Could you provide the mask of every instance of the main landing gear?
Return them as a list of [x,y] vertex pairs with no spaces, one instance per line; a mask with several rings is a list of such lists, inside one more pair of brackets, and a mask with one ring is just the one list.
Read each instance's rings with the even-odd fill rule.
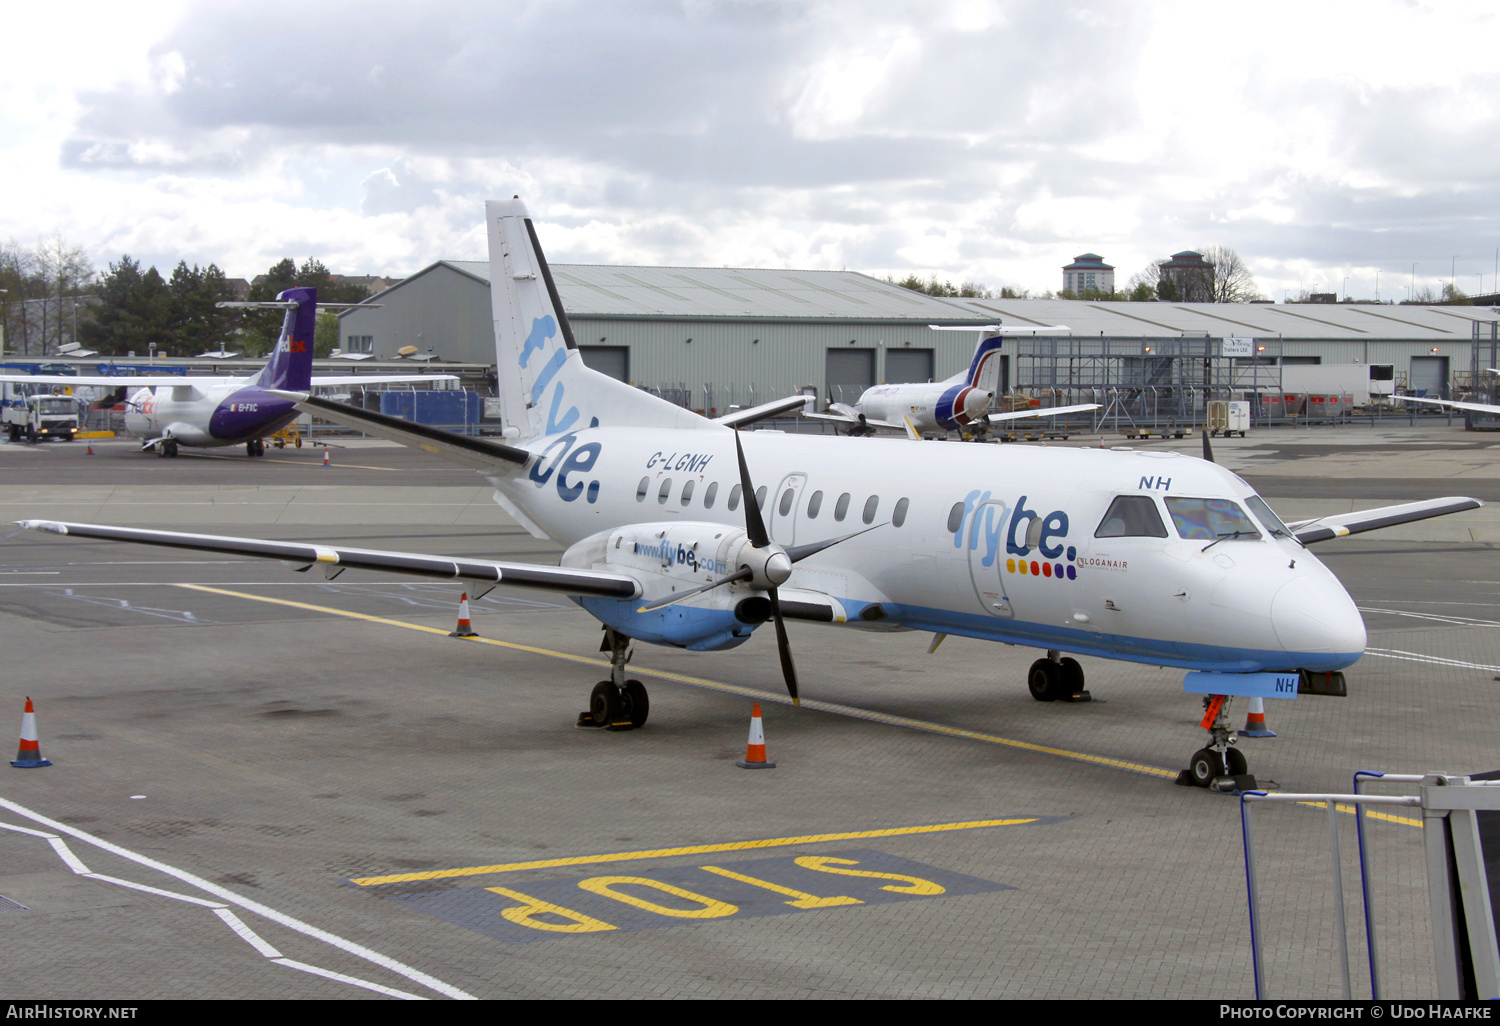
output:
[[1188,768],[1180,772],[1175,782],[1180,785],[1201,787],[1226,793],[1250,791],[1257,788],[1256,778],[1248,772],[1247,761],[1243,753],[1234,747],[1238,737],[1229,729],[1228,714],[1230,695],[1204,696],[1205,715],[1200,725],[1210,733],[1210,744],[1194,753]]
[[252,457],[263,457],[265,454],[265,444],[263,439],[253,439],[246,443],[247,456]]
[[155,450],[158,457],[167,458],[174,458],[178,456],[178,442],[172,438],[166,438],[156,444]]
[[1033,663],[1028,673],[1028,686],[1033,699],[1044,702],[1060,701],[1075,702],[1087,702],[1092,700],[1092,695],[1084,687],[1084,673],[1080,664],[1072,657],[1061,657],[1057,650],[1048,650],[1047,657]]
[[612,679],[598,682],[591,693],[589,708],[578,715],[577,727],[600,728],[618,731],[638,728],[644,725],[649,713],[649,697],[644,685],[638,680],[625,680],[625,667],[633,653],[630,637],[607,627],[599,651],[610,653]]

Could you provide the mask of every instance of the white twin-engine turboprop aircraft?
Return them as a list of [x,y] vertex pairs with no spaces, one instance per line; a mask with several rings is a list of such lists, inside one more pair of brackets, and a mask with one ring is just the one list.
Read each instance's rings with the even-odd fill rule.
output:
[[[649,710],[645,687],[625,677],[632,639],[696,650],[732,649],[768,620],[774,624],[785,682],[795,701],[799,685],[783,621],[795,619],[869,631],[923,630],[1045,649],[1028,673],[1029,690],[1038,701],[1087,699],[1080,655],[1192,670],[1184,687],[1213,696],[1343,692],[1342,670],[1361,657],[1367,639],[1360,613],[1337,579],[1306,548],[1313,542],[1479,506],[1475,499],[1446,498],[1285,526],[1248,484],[1220,466],[1176,453],[1008,446],[945,446],[736,430],[754,411],[712,421],[588,369],[580,357],[527,212],[519,201],[486,205],[504,441],[466,437],[301,394],[289,395],[304,410],[433,452],[475,469],[493,483],[495,500],[533,533],[567,547],[558,566],[32,520],[24,526],[64,534],[279,559],[333,577],[352,567],[452,581],[479,595],[499,584],[568,594],[605,626],[612,676],[595,687],[581,724],[620,729],[644,724]],[[1209,701],[1210,744],[1194,754],[1185,780],[1225,788],[1250,783],[1221,698]]]
[[[832,403],[826,413],[804,412],[802,416],[846,425],[848,435],[872,435],[878,430],[904,431],[913,439],[929,432],[957,432],[964,437],[982,439],[992,425],[1011,420],[1056,416],[1098,409],[1100,404],[1085,404],[1063,407],[1029,409],[1004,413],[989,413],[996,395],[990,383],[996,375],[987,372],[1000,354],[1004,334],[1068,329],[1064,326],[1025,328],[1004,328],[992,324],[979,329],[980,337],[968,369],[942,382],[881,384],[865,390],[856,404]],[[932,330],[977,330],[964,327],[929,325]]]

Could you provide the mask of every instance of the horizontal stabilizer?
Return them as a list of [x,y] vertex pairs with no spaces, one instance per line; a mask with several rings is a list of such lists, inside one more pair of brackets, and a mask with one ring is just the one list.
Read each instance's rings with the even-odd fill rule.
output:
[[422,374],[388,375],[330,375],[326,376],[316,375],[311,378],[311,387],[319,387],[422,382],[428,383],[443,382],[458,382],[458,375],[439,373],[424,373]]
[[428,578],[541,589],[572,595],[632,598],[640,593],[638,581],[623,575],[527,563],[515,563],[305,543],[183,533],[121,527],[40,520],[17,521],[23,528],[70,536],[127,542],[279,560],[304,570],[321,565],[327,570],[362,569]]
[[796,410],[815,401],[815,397],[799,394],[730,413],[714,419],[714,423],[732,427],[740,427]]
[[1465,497],[1447,497],[1430,500],[1390,506],[1296,522],[1288,525],[1299,542],[1308,544],[1479,508],[1485,505],[1481,500]]
[[1100,409],[1100,404],[1081,404],[1071,406],[1047,408],[1032,408],[1015,412],[991,414],[987,417],[991,423],[1020,419],[1057,416]]
[[296,392],[269,390],[272,394],[294,401],[299,409],[370,434],[433,453],[458,464],[485,472],[506,471],[525,466],[533,456],[528,451],[489,439],[472,437]]

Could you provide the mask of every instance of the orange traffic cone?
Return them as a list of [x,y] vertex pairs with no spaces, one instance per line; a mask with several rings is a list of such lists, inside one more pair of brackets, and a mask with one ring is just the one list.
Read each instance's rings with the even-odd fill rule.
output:
[[94,451],[93,451],[91,443],[89,443],[86,450],[86,455],[94,455]]
[[1246,726],[1237,733],[1244,737],[1276,737],[1276,733],[1269,730],[1266,723],[1264,708],[1264,699],[1257,697],[1249,698]]
[[329,450],[325,447],[323,458],[322,465],[326,467],[331,465]]
[[10,764],[17,768],[38,768],[53,765],[41,756],[33,704],[31,699],[27,696],[24,708],[17,759]]
[[761,713],[758,702],[755,702],[753,708],[745,759],[736,761],[738,767],[747,769],[768,768],[775,768],[776,764],[767,760]]
[[456,629],[448,635],[451,637],[478,637],[477,632],[472,629],[467,593],[462,593]]

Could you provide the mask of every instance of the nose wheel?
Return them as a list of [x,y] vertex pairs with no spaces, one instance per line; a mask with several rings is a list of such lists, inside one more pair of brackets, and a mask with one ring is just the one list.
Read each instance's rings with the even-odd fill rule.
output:
[[631,639],[607,626],[600,650],[609,653],[611,658],[611,679],[598,682],[590,693],[589,708],[578,715],[577,727],[618,731],[635,729],[644,725],[649,715],[649,698],[646,688],[639,680],[625,679],[625,667],[633,653]]
[[1175,782],[1180,785],[1200,787],[1225,793],[1237,793],[1257,789],[1257,780],[1248,771],[1248,763],[1243,753],[1235,747],[1237,736],[1230,730],[1228,721],[1229,695],[1204,696],[1205,714],[1200,725],[1209,732],[1210,744],[1194,753],[1187,769],[1181,770]]

